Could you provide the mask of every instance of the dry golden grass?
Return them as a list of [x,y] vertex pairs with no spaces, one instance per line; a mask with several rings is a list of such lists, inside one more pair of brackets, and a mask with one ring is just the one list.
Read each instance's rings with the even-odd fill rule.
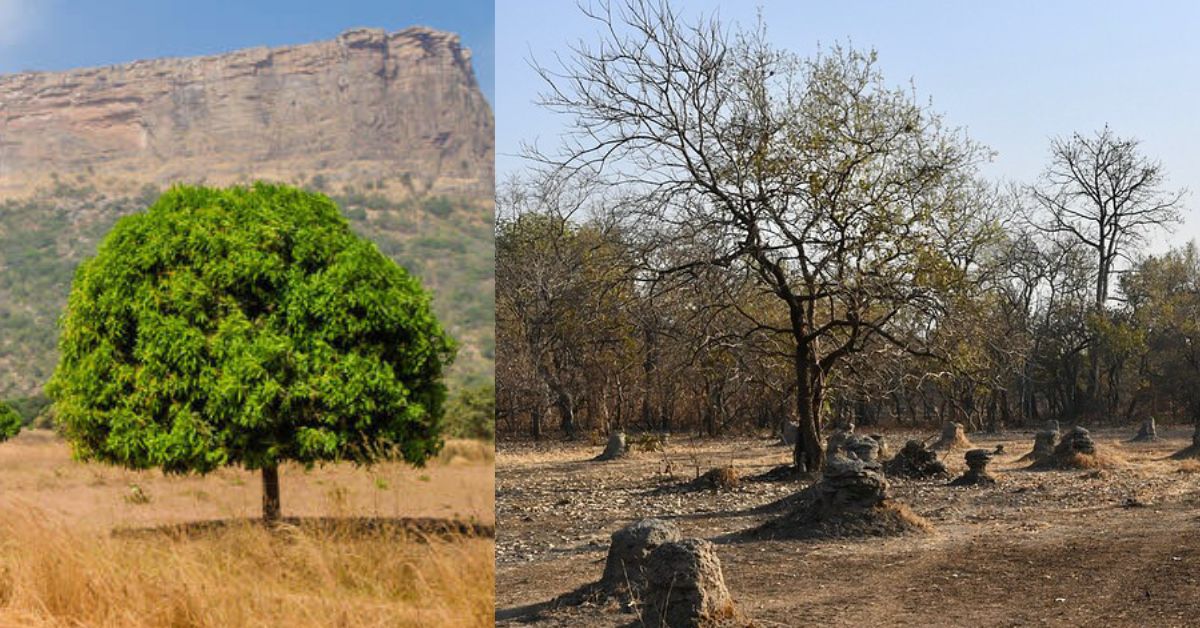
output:
[[493,616],[493,543],[485,539],[449,540],[338,535],[294,531],[272,532],[249,524],[187,540],[162,536],[127,538],[81,531],[34,509],[9,506],[0,511],[0,622],[6,625],[53,626],[205,627],[245,626],[490,626]]
[[490,464],[495,462],[495,449],[493,444],[475,440],[451,440],[446,442],[438,457],[438,462],[444,464],[471,464],[486,463]]
[[1097,444],[1095,454],[1086,454],[1075,452],[1056,452],[1043,460],[1035,461],[1029,468],[1035,470],[1077,470],[1100,469],[1113,469],[1127,465],[1127,461],[1123,455],[1114,449]]
[[973,443],[966,436],[962,430],[961,426],[954,424],[957,428],[952,431],[948,428],[944,429],[936,442],[928,448],[937,451],[954,451],[973,448]]
[[736,489],[740,484],[740,475],[737,469],[732,466],[725,466],[712,469],[699,478],[704,486],[716,490],[729,490]]
[[1178,465],[1177,472],[1187,474],[1200,473],[1200,460],[1189,459],[1181,461]]
[[[166,476],[156,471],[132,471],[100,464],[82,464],[72,460],[67,444],[50,432],[33,429],[0,446],[0,496],[15,498],[67,519],[72,524],[106,531],[120,527],[144,527],[201,520],[259,517],[261,510],[261,482],[259,474],[235,468],[221,469],[207,476]],[[341,516],[466,518],[489,524],[494,521],[494,455],[489,444],[468,441],[448,441],[441,457],[422,469],[400,464],[381,464],[363,469],[349,464],[327,465],[308,471],[297,465],[285,465],[280,468],[281,498],[284,516],[314,517]],[[131,498],[136,488],[146,501]]]
[[[165,477],[155,472],[138,473],[71,461],[65,444],[48,434],[33,432],[0,447],[0,626],[192,627],[257,626],[486,626],[494,621],[494,541],[489,538],[428,538],[386,530],[372,531],[346,526],[265,529],[253,523],[261,500],[256,475],[231,468],[205,477]],[[493,522],[493,468],[486,446],[470,443],[449,443],[449,454],[422,470],[389,464],[367,469],[337,464],[307,472],[291,466],[283,470],[283,514],[304,517],[455,517],[489,523]],[[116,534],[112,531],[229,518],[234,524],[187,536],[156,533]],[[134,485],[149,501],[128,499]]]

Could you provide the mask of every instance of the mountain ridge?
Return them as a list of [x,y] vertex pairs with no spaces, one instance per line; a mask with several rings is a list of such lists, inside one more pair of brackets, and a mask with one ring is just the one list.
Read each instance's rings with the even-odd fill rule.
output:
[[393,32],[369,28],[349,29],[333,40],[277,47],[255,47],[214,55],[163,58],[57,72],[33,72],[0,75],[0,197],[21,196],[50,183],[50,175],[71,176],[84,172],[103,190],[149,183],[164,185],[178,181],[222,184],[255,179],[289,180],[318,173],[335,186],[361,185],[368,181],[397,182],[385,190],[392,197],[444,194],[489,198],[494,190],[494,119],[471,66],[472,55],[456,35],[420,26]]
[[56,362],[57,320],[67,297],[76,264],[95,253],[96,246],[118,218],[146,209],[164,187],[177,183],[224,185],[262,180],[287,183],[326,193],[337,202],[355,231],[374,240],[383,252],[414,273],[433,294],[435,311],[461,346],[450,380],[461,383],[489,382],[494,371],[494,119],[474,77],[470,53],[454,34],[415,26],[391,33],[378,29],[352,29],[330,41],[270,48],[262,47],[200,57],[175,57],[64,71],[0,75],[0,399],[37,395]]

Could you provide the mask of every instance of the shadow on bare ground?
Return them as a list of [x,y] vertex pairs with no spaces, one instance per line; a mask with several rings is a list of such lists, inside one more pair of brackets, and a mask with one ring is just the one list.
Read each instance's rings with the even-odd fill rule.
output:
[[393,537],[418,540],[424,537],[453,538],[495,538],[495,526],[457,519],[422,517],[411,518],[365,517],[286,517],[271,525],[259,518],[217,519],[139,528],[119,528],[112,531],[113,536],[120,538],[141,538],[166,537],[176,539],[187,539],[218,535],[229,531],[253,527],[269,527],[281,533],[296,531],[330,537],[354,538],[363,537]]

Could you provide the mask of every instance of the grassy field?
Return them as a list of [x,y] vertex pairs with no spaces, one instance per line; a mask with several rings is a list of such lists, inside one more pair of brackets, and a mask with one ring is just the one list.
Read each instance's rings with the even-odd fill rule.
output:
[[[272,533],[255,524],[262,504],[257,475],[229,468],[205,477],[165,477],[159,472],[137,472],[72,461],[67,445],[49,432],[32,431],[0,446],[0,626],[485,626],[493,623],[493,538],[436,535],[336,525],[286,526]],[[367,468],[332,465],[310,471],[291,466],[280,469],[284,517],[352,517],[388,521],[412,518],[446,518],[494,524],[494,460],[490,447],[470,441],[449,442],[441,458],[422,470],[390,464]],[[226,525],[191,534],[164,533],[163,526],[222,519]]]

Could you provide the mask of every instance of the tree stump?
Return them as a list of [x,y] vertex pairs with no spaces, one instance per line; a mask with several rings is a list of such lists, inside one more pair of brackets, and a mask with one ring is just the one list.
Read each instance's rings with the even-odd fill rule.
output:
[[1088,430],[1082,427],[1076,426],[1064,434],[1049,457],[1037,461],[1029,468],[1033,469],[1052,470],[1098,469],[1119,467],[1127,464],[1118,452],[1102,449],[1093,441]]
[[877,444],[877,454],[880,459],[888,457],[889,451],[884,435],[875,433],[877,434],[870,434],[869,438],[873,439]]
[[835,423],[831,425],[832,431],[826,441],[826,445],[825,449],[827,458],[839,453],[842,449],[847,440],[853,436],[855,427],[851,421],[844,423]]
[[818,485],[819,491],[818,495],[820,509],[827,511],[864,511],[875,507],[888,497],[888,483],[877,460],[866,461],[859,459],[836,455],[828,459],[821,481]]
[[951,482],[951,486],[991,485],[996,483],[996,478],[987,471],[987,466],[994,456],[992,451],[985,449],[971,449],[965,453],[965,460],[969,469],[963,475]]
[[662,544],[680,540],[681,536],[678,530],[673,524],[661,520],[649,518],[641,520],[613,532],[600,587],[610,594],[622,592],[635,593],[644,588],[645,582],[644,570],[647,556]]
[[915,440],[909,440],[899,452],[891,460],[884,464],[884,471],[889,475],[914,479],[921,479],[946,476],[947,472],[946,466],[937,458],[937,453],[926,447],[922,442]]
[[1155,419],[1153,417],[1149,417],[1142,423],[1138,432],[1132,440],[1135,442],[1149,442],[1158,440],[1156,429]]
[[1062,440],[1055,449],[1054,453],[1055,457],[1069,456],[1074,454],[1095,455],[1096,451],[1095,442],[1091,439],[1089,430],[1079,426],[1075,426],[1070,432],[1063,436]]
[[649,627],[692,628],[727,626],[734,624],[744,625],[725,584],[720,561],[711,542],[699,539],[686,539],[662,544],[647,557],[645,568],[646,585],[642,618],[642,624]]
[[965,435],[962,424],[955,422],[946,422],[938,439],[930,448],[939,451],[946,451],[958,449],[970,448],[972,445]]
[[790,508],[782,517],[765,522],[757,528],[754,533],[772,538],[821,538],[877,536],[889,536],[929,532],[933,528],[927,521],[902,504],[889,498],[889,485],[878,460],[865,461],[854,457],[836,454],[828,459],[820,481],[806,489],[790,501]]
[[610,432],[607,444],[605,449],[600,455],[595,458],[596,461],[607,461],[616,459],[625,456],[628,450],[625,432],[616,430]]
[[696,488],[708,489],[713,491],[728,490],[732,490],[738,488],[741,482],[741,477],[736,468],[731,466],[725,466],[712,469],[705,473],[695,480],[694,484]]
[[1042,461],[1048,459],[1053,455],[1058,442],[1059,435],[1057,430],[1051,430],[1047,429],[1036,433],[1035,437],[1033,450],[1018,460],[1025,461],[1031,460],[1035,462]]
[[831,457],[836,454],[843,455],[867,462],[875,461],[880,458],[880,443],[873,438],[868,436],[850,434],[840,441],[837,449],[831,450],[826,455]]

